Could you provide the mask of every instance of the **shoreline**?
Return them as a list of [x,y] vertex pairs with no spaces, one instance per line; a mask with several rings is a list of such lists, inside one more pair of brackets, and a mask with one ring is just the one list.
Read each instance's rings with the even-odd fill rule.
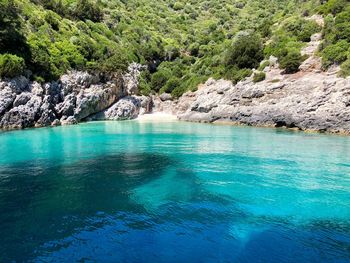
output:
[[272,129],[276,130],[293,132],[309,134],[322,135],[329,135],[345,137],[350,137],[350,132],[340,132],[322,131],[308,129],[304,130],[295,128],[281,127],[276,127],[272,125],[250,125],[242,123],[237,122],[225,121],[216,121],[212,122],[202,121],[195,121],[183,120],[179,119],[176,115],[163,112],[156,112],[154,113],[148,113],[140,115],[136,119],[122,120],[97,120],[83,121],[73,124],[54,126],[33,127],[29,127],[22,129],[10,129],[8,130],[0,129],[0,135],[10,132],[16,132],[40,129],[47,129],[63,127],[71,127],[76,126],[82,124],[92,124],[98,122],[113,122],[136,121],[142,123],[156,123],[177,122],[181,122],[201,124],[207,124],[219,126],[245,127],[248,128],[259,128]]
[[150,112],[152,113],[148,113],[140,115],[135,119],[134,120],[141,122],[166,122],[175,121],[179,121],[176,115],[168,113],[162,112]]

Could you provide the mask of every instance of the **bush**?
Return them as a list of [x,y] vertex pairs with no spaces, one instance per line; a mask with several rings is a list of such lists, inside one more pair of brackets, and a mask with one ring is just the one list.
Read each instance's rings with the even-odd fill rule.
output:
[[247,77],[251,76],[251,75],[253,71],[250,69],[239,69],[236,67],[232,67],[228,69],[227,69],[225,73],[224,74],[224,78],[230,80],[234,83],[236,83],[242,80]]
[[180,85],[180,80],[178,78],[174,77],[172,77],[172,78],[168,80],[164,86],[160,89],[159,93],[171,93],[174,89]]
[[156,91],[157,92],[163,87],[170,78],[171,77],[171,73],[170,70],[166,69],[162,69],[152,75],[151,80],[151,85],[152,89]]
[[236,66],[239,68],[255,68],[259,66],[259,62],[263,59],[263,49],[262,42],[260,38],[257,34],[253,33],[243,32],[238,33],[231,46],[226,52],[225,61],[226,65]]
[[347,3],[347,1],[345,0],[330,0],[322,6],[320,8],[320,12],[324,14],[328,14],[331,13],[334,15],[340,12],[346,7]]
[[86,20],[88,19],[92,21],[97,22],[101,21],[103,15],[102,11],[100,7],[101,3],[99,1],[96,3],[91,2],[88,0],[78,0],[76,7],[74,11],[74,16],[82,20]]
[[309,42],[310,40],[311,35],[320,31],[321,29],[319,25],[314,21],[308,20],[298,17],[291,17],[285,21],[282,27],[285,31],[289,33],[292,37],[295,36],[297,37],[297,40],[304,42]]
[[260,82],[264,80],[265,80],[266,76],[267,75],[263,72],[255,72],[253,76],[253,82],[255,83]]
[[290,74],[290,73],[294,73],[298,71],[302,61],[302,57],[299,51],[293,50],[291,51],[289,51],[287,55],[279,59],[281,68],[285,69],[285,73]]
[[8,77],[10,78],[21,75],[24,71],[25,65],[24,59],[15,55],[9,54],[2,54],[4,55],[0,55],[0,77]]
[[341,40],[336,43],[337,44],[332,44],[326,47],[322,52],[322,63],[324,68],[328,68],[330,66],[335,63],[339,64],[346,60],[347,58],[347,52],[350,48],[350,44],[346,41],[345,40]]
[[341,69],[339,73],[339,74],[341,77],[345,77],[350,76],[350,59],[348,59],[343,63],[341,65]]
[[258,70],[262,71],[268,66],[270,66],[270,62],[267,60],[265,61],[259,65]]

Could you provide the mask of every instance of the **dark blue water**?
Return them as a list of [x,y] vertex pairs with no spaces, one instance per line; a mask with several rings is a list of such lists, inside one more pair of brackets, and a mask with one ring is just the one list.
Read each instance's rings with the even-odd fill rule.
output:
[[270,129],[249,128],[173,122],[163,123],[148,123],[131,121],[88,123],[76,126],[0,133],[0,262],[248,262],[350,262],[350,137],[310,134]]

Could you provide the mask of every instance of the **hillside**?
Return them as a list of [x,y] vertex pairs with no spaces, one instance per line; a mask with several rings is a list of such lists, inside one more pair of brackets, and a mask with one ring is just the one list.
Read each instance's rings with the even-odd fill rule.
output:
[[223,78],[236,82],[252,74],[251,69],[259,66],[260,61],[273,55],[280,59],[280,65],[289,73],[296,71],[302,60],[307,58],[300,55],[300,49],[309,41],[312,34],[321,30],[314,21],[308,19],[313,13],[321,13],[326,16],[325,37],[321,54],[325,59],[324,66],[328,67],[334,63],[343,63],[343,75],[348,73],[349,61],[347,57],[350,34],[347,34],[347,18],[350,14],[347,1],[330,1],[322,4],[318,1],[295,1],[287,0],[259,1],[255,0],[225,1],[178,1],[162,0],[158,1],[138,0],[125,1],[61,0],[50,1],[44,0],[2,0],[0,11],[0,76],[4,78],[24,74],[40,82],[56,80],[70,69],[87,70],[109,75],[116,72],[125,71],[128,65],[132,61],[147,65],[147,69],[142,74],[140,84],[140,93],[147,94],[154,92],[168,92],[177,97],[187,90],[195,90],[198,84],[204,82],[210,77],[218,79]]

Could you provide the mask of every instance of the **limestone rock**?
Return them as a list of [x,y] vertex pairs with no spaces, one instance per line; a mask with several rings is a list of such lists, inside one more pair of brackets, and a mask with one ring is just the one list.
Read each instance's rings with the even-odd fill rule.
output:
[[[192,101],[186,104],[187,110],[177,113],[179,119],[189,121],[206,122],[227,121],[235,123],[260,126],[268,126],[294,128],[302,130],[309,130],[333,132],[341,132],[350,133],[350,78],[344,79],[321,72],[314,72],[301,72],[291,75],[283,75],[278,83],[271,82],[270,78],[258,83],[254,83],[250,80],[240,82],[235,85],[227,81],[221,80],[208,82],[192,95]],[[185,100],[181,97],[178,101]],[[188,96],[184,94],[183,97]]]
[[128,67],[128,70],[126,74],[125,73],[123,77],[125,88],[126,86],[126,91],[128,95],[132,95],[137,93],[139,84],[139,77],[141,73],[146,67],[140,64],[132,62]]
[[121,99],[106,110],[92,116],[87,119],[90,120],[123,120],[132,119],[136,118],[139,114],[139,112],[141,105],[141,101],[138,97],[132,96],[128,96]]
[[163,93],[158,97],[163,101],[172,100],[172,95],[168,93]]
[[5,113],[0,123],[0,128],[5,129],[21,129],[29,127],[33,127],[38,117],[38,113],[42,102],[42,98],[34,95],[25,105],[20,105],[11,109],[11,110]]
[[74,110],[76,106],[76,97],[74,94],[70,94],[65,97],[64,101],[56,105],[55,108],[56,111],[59,116],[70,116],[74,115]]
[[35,126],[37,127],[41,127],[50,126],[56,119],[57,118],[55,112],[53,105],[53,104],[50,103],[51,99],[49,95],[46,95],[43,100],[43,102],[40,108],[39,116],[40,116],[38,120],[36,121]]
[[15,101],[16,95],[9,87],[7,87],[0,90],[0,116],[5,113],[5,111],[9,109],[12,106],[14,99]]
[[123,90],[121,86],[119,86],[112,82],[110,82],[104,85],[93,85],[89,88],[79,91],[81,92],[77,95],[76,106],[74,113],[74,116],[77,121],[79,121],[97,112],[99,112],[109,107],[119,98],[123,95]]
[[89,88],[91,85],[96,84],[100,81],[99,77],[94,75],[90,74],[87,72],[72,71],[65,75],[61,76],[60,80],[62,87],[62,92],[64,96],[70,93],[78,91],[82,89]]
[[76,119],[72,116],[63,116],[60,121],[60,124],[64,126],[69,125],[73,125],[78,123]]
[[24,105],[31,99],[32,95],[30,92],[24,92],[16,96],[16,98],[13,103],[13,107],[18,107],[20,105]]

